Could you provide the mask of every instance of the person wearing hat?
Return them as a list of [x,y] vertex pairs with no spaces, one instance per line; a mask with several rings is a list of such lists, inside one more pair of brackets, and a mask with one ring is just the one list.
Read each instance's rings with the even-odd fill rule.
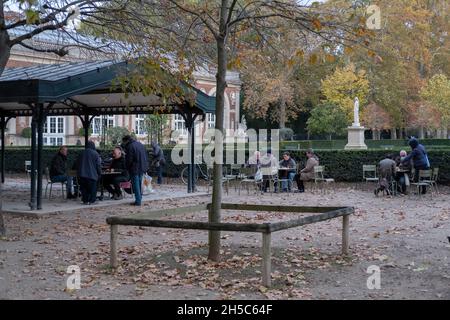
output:
[[[412,160],[415,171],[415,175],[414,180],[417,181],[418,179],[419,170],[426,170],[430,169],[430,165],[425,147],[421,144],[419,142],[416,138],[412,137],[408,143],[412,150],[413,151],[402,160],[402,164],[406,164]],[[426,193],[426,187],[422,186],[421,191],[422,195]]]
[[319,158],[317,157],[312,149],[308,149],[306,153],[307,159],[306,165],[294,178],[296,181],[298,188],[298,192],[303,193],[304,191],[304,181],[308,181],[314,179],[314,167],[319,165]]
[[83,204],[89,204],[87,205],[95,204],[96,200],[97,189],[97,185],[98,181],[101,177],[101,159],[99,154],[96,150],[94,141],[89,140],[87,143],[86,148],[81,152],[76,161],[77,175],[79,179],[81,190]]

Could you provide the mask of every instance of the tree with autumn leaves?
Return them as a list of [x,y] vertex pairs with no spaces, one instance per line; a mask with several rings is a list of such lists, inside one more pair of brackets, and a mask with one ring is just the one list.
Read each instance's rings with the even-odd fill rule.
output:
[[[428,83],[435,75],[442,74],[448,77],[450,73],[449,9],[450,3],[445,1],[411,0],[392,1],[388,0],[380,0],[375,2],[381,9],[381,29],[372,31],[370,40],[365,39],[357,46],[331,46],[322,39],[316,39],[314,45],[305,45],[301,55],[307,57],[306,61],[295,61],[294,66],[295,71],[290,73],[291,77],[286,77],[288,68],[293,60],[286,56],[284,64],[269,74],[285,76],[283,81],[277,82],[278,86],[287,78],[283,85],[290,103],[293,96],[295,108],[288,120],[294,119],[303,109],[299,100],[310,100],[316,106],[328,100],[329,90],[340,91],[335,87],[341,85],[341,79],[336,75],[344,68],[354,64],[356,74],[363,71],[369,87],[365,101],[361,103],[363,124],[368,128],[373,130],[373,138],[380,138],[380,131],[390,130],[392,139],[403,138],[407,135],[414,134],[424,137],[426,132],[430,132],[432,137],[446,137],[447,124],[441,122],[440,112],[421,93]],[[267,106],[267,102],[273,93],[270,89],[274,85],[265,80],[268,85],[263,87],[259,81],[246,81],[246,96],[249,92],[249,100],[260,100],[261,104],[253,102],[246,105],[244,95],[244,110],[251,110],[251,114],[271,115],[270,110],[278,111]],[[330,0],[325,5],[337,9],[342,9],[353,1],[341,0]],[[350,121],[353,99],[347,97],[347,115]],[[361,1],[357,3],[362,12],[373,1]],[[295,48],[299,41],[290,41],[287,37],[283,43],[287,46]],[[255,67],[247,78],[259,76]],[[327,79],[332,81],[323,88],[322,83]],[[340,105],[341,101],[336,102],[332,97],[333,104]],[[307,83],[313,83],[313,86],[306,86]],[[335,92],[330,95],[342,95]],[[290,88],[294,88],[293,95]]]
[[424,100],[434,112],[430,112],[430,118],[434,113],[435,117],[437,114],[439,118],[439,127],[442,131],[440,132],[442,138],[447,138],[447,129],[450,124],[450,80],[443,74],[437,74],[431,78],[420,92],[421,96]]

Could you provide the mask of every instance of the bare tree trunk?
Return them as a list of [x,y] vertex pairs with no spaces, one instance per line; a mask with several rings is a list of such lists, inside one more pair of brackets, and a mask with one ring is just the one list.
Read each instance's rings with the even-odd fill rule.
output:
[[286,124],[286,104],[284,100],[282,100],[280,104],[280,114],[279,125],[279,129],[284,129]]
[[[224,94],[226,86],[226,77],[227,55],[226,49],[227,33],[228,32],[226,23],[228,6],[228,0],[222,0],[221,3],[219,29],[219,33],[216,39],[218,59],[218,67],[216,77],[217,84],[216,95],[216,122],[215,127],[216,131],[215,146],[215,160],[213,174],[213,183],[212,206],[209,212],[209,222],[220,222],[221,218],[222,186],[223,166],[222,167],[223,157],[223,143],[224,121]],[[208,259],[215,261],[219,261],[220,255],[220,231],[209,231],[209,250]],[[216,136],[222,134],[221,138]]]
[[397,130],[396,128],[392,128],[391,131],[391,138],[392,140],[396,140],[397,138]]
[[435,130],[435,138],[439,139],[440,137],[441,139],[441,128],[440,130],[439,128]]
[[420,126],[419,129],[419,139],[424,139],[425,135],[425,131],[423,126]]
[[373,129],[372,134],[372,139],[375,140],[379,140],[379,135],[380,131],[377,129]]

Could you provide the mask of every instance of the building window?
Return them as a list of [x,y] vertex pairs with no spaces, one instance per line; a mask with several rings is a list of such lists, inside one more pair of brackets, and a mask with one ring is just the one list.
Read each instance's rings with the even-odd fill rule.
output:
[[215,114],[209,113],[207,113],[207,127],[208,129],[213,128],[215,128],[215,121],[216,117]]
[[47,120],[44,125],[44,131],[43,129],[44,134],[64,134],[64,117],[55,117],[51,116],[53,117],[47,117]]
[[141,114],[140,115],[136,115],[135,122],[135,133],[138,135],[143,135],[147,134],[146,130],[145,121],[145,115]]
[[115,116],[111,115],[106,115],[108,116],[98,116],[93,118],[91,124],[92,134],[95,135],[100,135],[109,128],[114,127],[115,123]]
[[174,121],[174,130],[178,131],[183,135],[187,134],[185,122],[184,118],[179,114],[175,114]]
[[63,145],[65,142],[65,117],[61,116],[52,116],[47,118],[43,130],[43,141],[44,145],[53,146]]

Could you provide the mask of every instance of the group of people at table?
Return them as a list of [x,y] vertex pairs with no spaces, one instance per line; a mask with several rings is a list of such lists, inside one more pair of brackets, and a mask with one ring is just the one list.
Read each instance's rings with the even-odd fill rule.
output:
[[[67,158],[68,150],[67,146],[61,146],[58,152],[52,159],[49,170],[50,179],[52,183],[61,182],[67,184],[67,199],[77,199],[80,191],[83,204],[90,205],[95,203],[97,199],[97,190],[99,185],[110,193],[111,199],[118,200],[123,198],[121,183],[130,181],[135,200],[132,205],[140,206],[142,202],[142,182],[143,176],[149,169],[149,163],[148,154],[144,146],[140,142],[128,135],[123,137],[121,145],[114,147],[111,158],[104,161],[97,150],[93,141],[88,141],[86,148],[80,153],[72,168],[77,171],[70,175],[68,171]],[[165,163],[164,153],[156,142],[152,142],[153,159],[152,163],[157,169],[158,179],[157,183],[162,184],[162,168]],[[74,185],[74,176],[76,176],[78,184]]]
[[[307,160],[305,166],[301,169],[296,162],[291,156],[289,152],[284,152],[280,161],[273,155],[271,149],[268,149],[266,153],[262,156],[260,151],[255,151],[248,161],[246,166],[255,168],[255,180],[263,180],[262,187],[262,191],[266,192],[270,185],[270,181],[281,181],[281,192],[292,192],[293,181],[296,181],[297,187],[295,191],[301,193],[305,191],[304,182],[310,180],[314,179],[314,167],[319,165],[319,159],[311,148],[306,153]],[[278,183],[274,183],[274,191],[278,193]],[[263,174],[261,168],[268,168]],[[258,173],[261,173],[261,177],[257,177]]]
[[[111,199],[118,200],[123,198],[121,183],[130,181],[135,200],[132,205],[140,206],[142,201],[142,182],[143,176],[149,169],[149,163],[148,154],[144,146],[137,140],[128,135],[123,137],[122,144],[113,148],[111,161],[103,161],[96,149],[93,141],[89,141],[86,147],[78,157],[73,167],[77,173],[69,176],[67,165],[68,146],[61,146],[58,152],[51,161],[49,173],[51,182],[60,182],[67,183],[67,199],[76,198],[79,190],[83,204],[95,204],[97,197],[97,188],[99,184],[111,194]],[[255,169],[255,180],[262,180],[262,191],[266,193],[271,181],[280,181],[281,192],[291,192],[294,180],[297,185],[297,192],[305,192],[304,182],[315,179],[314,167],[319,165],[319,159],[312,149],[306,151],[307,160],[302,169],[292,157],[289,152],[284,152],[280,161],[275,157],[270,149],[262,156],[258,150],[248,159],[247,166]],[[380,191],[389,190],[391,180],[396,180],[400,192],[405,193],[409,182],[409,175],[414,167],[416,180],[420,170],[428,170],[430,166],[426,150],[415,138],[410,138],[409,143],[411,150],[409,155],[403,149],[396,158],[391,153],[379,162],[379,183],[375,191],[376,196]],[[152,142],[153,159],[152,164],[157,170],[158,184],[162,184],[162,168],[165,164],[165,158],[162,150],[156,142]],[[77,176],[78,186],[73,185],[73,175]],[[274,183],[274,191],[278,193],[278,183]],[[263,176],[261,168],[266,168]],[[426,193],[426,188],[422,188],[422,193]]]
[[[294,181],[296,182],[298,189],[296,192],[305,192],[304,181],[313,180],[315,177],[314,167],[319,165],[319,159],[311,148],[306,153],[307,161],[302,169],[298,166],[295,161],[287,151],[283,153],[281,161],[278,161],[269,149],[263,157],[259,151],[255,151],[248,161],[247,166],[254,167],[256,172],[255,179],[260,179],[263,181],[262,186],[262,191],[266,192],[271,180],[276,180],[281,181],[281,192],[290,192]],[[379,171],[379,176],[378,185],[375,191],[375,195],[384,190],[391,192],[391,182],[395,180],[397,183],[398,191],[405,194],[410,180],[410,176],[414,168],[414,176],[411,176],[411,180],[417,181],[420,170],[426,170],[430,169],[430,165],[427,153],[425,148],[416,138],[412,137],[408,142],[412,152],[408,154],[404,149],[396,156],[392,154],[386,155],[385,159],[381,160],[378,165]],[[269,171],[269,175],[258,176],[258,172],[265,167],[270,167]],[[421,186],[421,194],[426,193],[426,188]],[[277,192],[278,183],[274,183],[274,191]]]
[[[403,194],[407,194],[407,188],[409,184],[410,178],[414,168],[414,176],[411,177],[414,181],[418,181],[418,177],[420,170],[430,170],[430,162],[425,148],[416,138],[412,137],[408,142],[409,146],[411,147],[411,151],[408,155],[405,150],[400,151],[398,157],[391,154],[386,155],[384,159],[379,162],[379,183],[374,192],[377,196],[381,191],[386,190],[388,194],[397,191]],[[391,190],[392,186],[391,181],[396,181],[396,186],[399,190]],[[426,192],[426,187],[422,186],[420,192],[425,195]]]

